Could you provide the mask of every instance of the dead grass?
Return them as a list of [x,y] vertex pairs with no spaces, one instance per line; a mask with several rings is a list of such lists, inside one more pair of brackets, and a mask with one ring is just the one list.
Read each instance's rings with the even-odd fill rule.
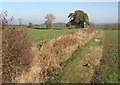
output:
[[93,46],[95,47],[91,47],[87,50],[90,52],[86,53],[87,54],[83,57],[85,57],[85,60],[82,61],[86,61],[83,63],[88,64],[90,65],[86,67],[87,71],[88,72],[83,73],[83,78],[82,83],[91,83],[91,80],[94,74],[94,67],[99,65],[100,64],[100,60],[102,57],[102,47],[100,46]]

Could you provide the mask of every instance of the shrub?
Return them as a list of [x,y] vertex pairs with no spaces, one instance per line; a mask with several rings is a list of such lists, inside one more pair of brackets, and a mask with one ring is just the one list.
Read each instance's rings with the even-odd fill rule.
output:
[[30,69],[31,56],[30,58],[31,54],[30,49],[31,45],[29,41],[29,38],[27,32],[22,28],[16,28],[8,27],[2,30],[2,50],[3,70],[2,81],[6,83],[6,82],[8,83],[13,82],[14,79],[16,75],[20,74],[20,72],[24,71],[28,71],[29,67]]

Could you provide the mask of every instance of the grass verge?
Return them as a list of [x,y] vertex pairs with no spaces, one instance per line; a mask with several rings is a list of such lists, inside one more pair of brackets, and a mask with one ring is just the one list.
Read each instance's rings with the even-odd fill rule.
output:
[[100,65],[97,67],[96,66],[95,77],[93,81],[93,82],[108,83],[118,83],[118,82],[120,79],[118,77],[118,73],[119,75],[118,70],[118,31],[114,30],[105,30],[104,33],[104,43],[103,54]]
[[76,74],[78,73],[82,73],[80,72],[78,72],[79,66],[78,65],[82,62],[81,59],[85,56],[80,56],[85,53],[87,48],[88,48],[89,44],[90,46],[98,34],[96,35],[82,47],[74,52],[72,56],[66,61],[61,63],[60,62],[61,68],[54,69],[52,74],[49,75],[52,76],[48,79],[47,83],[64,83],[69,82],[70,83],[77,82],[79,81],[79,84],[80,82],[80,78],[82,80],[80,75]]

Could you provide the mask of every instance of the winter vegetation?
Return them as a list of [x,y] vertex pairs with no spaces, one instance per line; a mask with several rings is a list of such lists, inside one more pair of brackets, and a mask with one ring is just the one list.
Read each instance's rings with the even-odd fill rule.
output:
[[28,25],[24,25],[21,18],[19,18],[19,25],[14,24],[10,24],[15,20],[13,16],[12,15],[10,19],[8,16],[10,14],[6,11],[1,12],[0,16],[0,20],[1,24],[0,33],[2,33],[2,36],[0,36],[2,38],[2,42],[0,42],[2,45],[2,52],[0,58],[3,62],[0,62],[0,68],[2,68],[1,74],[0,75],[2,78],[2,83],[46,83],[44,84],[51,83],[106,83],[119,83],[119,79],[120,79],[118,75],[119,74],[118,59],[119,53],[118,44],[119,46],[118,36],[119,28],[117,23],[113,24],[97,24],[90,22],[89,15],[86,10],[86,13],[82,10],[74,10],[73,13],[69,13],[69,15],[64,17],[66,17],[70,20],[66,23],[58,23],[54,20],[58,18],[53,14],[51,13],[46,14],[44,18],[45,22],[42,23],[44,24],[35,24],[30,21]]

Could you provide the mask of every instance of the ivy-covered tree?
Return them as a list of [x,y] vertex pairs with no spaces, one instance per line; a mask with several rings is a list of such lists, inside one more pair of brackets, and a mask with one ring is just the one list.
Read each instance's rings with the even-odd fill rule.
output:
[[70,20],[66,25],[67,27],[74,26],[77,28],[82,27],[80,28],[84,28],[85,23],[86,25],[90,25],[89,17],[88,17],[87,13],[83,12],[85,11],[80,10],[76,10],[74,13],[70,13],[68,17]]

